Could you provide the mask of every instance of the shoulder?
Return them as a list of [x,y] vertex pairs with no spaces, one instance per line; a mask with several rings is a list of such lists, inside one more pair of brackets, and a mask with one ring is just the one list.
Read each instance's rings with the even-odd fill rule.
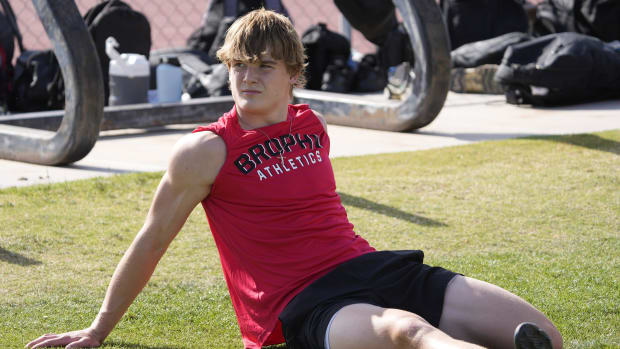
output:
[[226,153],[226,146],[224,140],[217,135],[209,131],[192,133],[184,136],[175,144],[168,166],[168,174],[176,180],[186,181],[188,184],[211,185],[225,161]]
[[319,112],[313,109],[311,109],[314,114],[321,123],[326,132],[327,132],[327,124],[325,119],[323,115]]
[[323,115],[319,112],[315,110],[310,108],[309,104],[296,104],[294,105],[289,105],[290,108],[291,106],[297,115],[297,116],[301,116],[307,120],[314,118],[318,119],[318,120],[327,134],[327,124],[325,119]]

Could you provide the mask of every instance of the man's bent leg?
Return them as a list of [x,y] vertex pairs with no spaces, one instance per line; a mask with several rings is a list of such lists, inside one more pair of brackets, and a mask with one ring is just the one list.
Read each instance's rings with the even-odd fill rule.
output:
[[384,349],[397,348],[478,348],[477,346],[454,339],[433,326],[417,315],[406,311],[395,309],[388,309],[368,304],[354,304],[343,307],[335,315],[328,334],[330,349],[349,349],[380,348]]
[[512,348],[514,332],[519,324],[525,322],[535,323],[547,333],[551,339],[554,349],[562,348],[562,338],[558,330],[545,315],[521,298],[497,286],[478,280],[462,276],[457,276],[451,280],[446,290],[443,309],[439,328],[454,337],[488,347],[497,348]]

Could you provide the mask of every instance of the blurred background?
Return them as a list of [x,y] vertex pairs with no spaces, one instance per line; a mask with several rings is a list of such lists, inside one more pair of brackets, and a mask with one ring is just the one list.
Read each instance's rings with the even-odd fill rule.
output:
[[[143,13],[149,20],[151,27],[152,50],[185,47],[190,34],[201,26],[202,19],[211,1],[181,0],[172,1],[166,0],[124,0],[134,9]],[[326,23],[331,30],[341,32],[342,17],[339,11],[331,0],[282,0],[297,30],[300,35],[311,26],[321,22]],[[18,20],[18,25],[23,36],[23,42],[26,49],[35,50],[52,48],[50,42],[33,5],[31,0],[9,0]],[[375,46],[366,40],[359,32],[352,30],[351,35],[352,47],[362,53],[370,53],[375,51]],[[100,2],[100,0],[74,0],[83,16],[86,11]]]

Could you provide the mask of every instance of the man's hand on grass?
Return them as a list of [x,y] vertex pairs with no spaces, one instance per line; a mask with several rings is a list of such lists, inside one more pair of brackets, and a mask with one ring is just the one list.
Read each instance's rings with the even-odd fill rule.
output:
[[35,348],[54,347],[65,346],[66,349],[77,348],[87,348],[100,346],[102,341],[95,336],[92,330],[88,329],[75,331],[60,334],[46,334],[30,342],[26,346],[26,348]]

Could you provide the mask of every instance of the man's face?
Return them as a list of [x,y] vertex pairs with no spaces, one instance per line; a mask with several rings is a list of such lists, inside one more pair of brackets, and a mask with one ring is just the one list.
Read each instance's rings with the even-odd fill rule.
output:
[[290,93],[292,84],[295,82],[295,78],[290,76],[283,61],[272,58],[270,54],[266,53],[261,58],[259,62],[254,63],[239,61],[233,61],[229,69],[229,75],[231,91],[237,106],[242,112],[255,113],[271,113],[283,104],[288,104],[291,99]]

